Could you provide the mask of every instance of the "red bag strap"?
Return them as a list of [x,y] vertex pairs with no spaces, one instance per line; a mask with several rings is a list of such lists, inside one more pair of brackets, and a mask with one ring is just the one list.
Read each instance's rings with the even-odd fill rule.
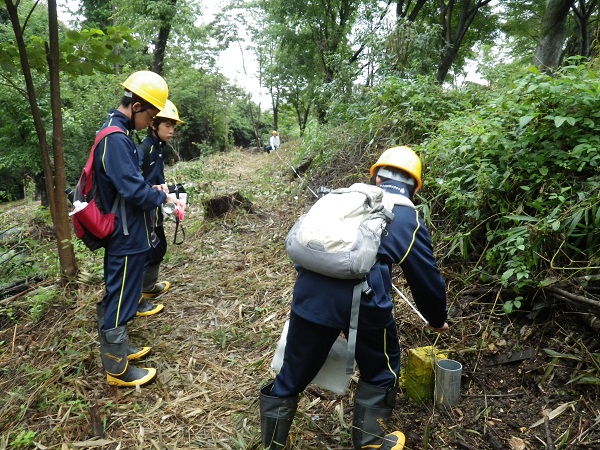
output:
[[119,132],[126,133],[122,129],[116,126],[109,126],[99,131],[96,137],[93,145],[91,148],[90,152],[86,166],[92,166],[94,157],[94,152],[100,141],[110,134]]
[[125,133],[122,129],[116,126],[109,126],[99,131],[92,146],[86,163],[78,184],[81,191],[84,196],[87,196],[91,186],[87,185],[87,178],[86,173],[91,173],[93,165],[94,157],[95,150],[99,143],[103,139],[110,134],[120,132]]
[[118,132],[124,133],[124,131],[120,128],[116,126],[109,126],[99,131],[95,139],[94,144],[92,149],[96,149],[95,148],[99,143],[102,139],[104,139],[107,135]]

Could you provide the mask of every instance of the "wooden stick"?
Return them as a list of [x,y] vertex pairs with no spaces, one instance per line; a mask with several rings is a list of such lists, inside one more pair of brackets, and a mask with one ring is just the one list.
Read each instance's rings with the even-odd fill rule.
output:
[[549,419],[548,415],[544,415],[544,426],[546,437],[547,449],[550,450],[554,450],[555,448],[549,426]]

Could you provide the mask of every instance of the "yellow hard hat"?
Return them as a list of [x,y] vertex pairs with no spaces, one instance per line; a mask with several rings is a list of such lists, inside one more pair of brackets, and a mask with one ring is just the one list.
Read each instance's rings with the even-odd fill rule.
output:
[[420,159],[416,153],[410,148],[406,146],[397,146],[384,151],[375,164],[372,165],[370,169],[370,176],[373,177],[376,173],[378,168],[386,166],[396,168],[404,171],[414,177],[417,183],[416,190],[419,190],[422,186],[422,164]]
[[171,101],[167,99],[164,108],[154,117],[159,117],[173,120],[177,123],[180,124],[184,123],[179,117],[177,108]]
[[127,90],[137,95],[160,110],[164,109],[168,96],[168,86],[166,82],[161,76],[154,72],[150,71],[138,71],[130,75],[121,85]]
[[277,133],[276,129],[275,131],[274,129],[272,132],[273,135],[276,135]]

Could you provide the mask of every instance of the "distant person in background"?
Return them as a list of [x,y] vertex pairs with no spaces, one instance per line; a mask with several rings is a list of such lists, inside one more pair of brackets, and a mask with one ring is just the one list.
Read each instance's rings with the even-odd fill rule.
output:
[[[166,100],[165,106],[154,118],[148,129],[147,135],[138,148],[143,178],[151,185],[163,185],[168,190],[165,179],[164,170],[164,151],[167,143],[174,137],[176,125],[183,123],[179,117],[177,108],[170,100]],[[171,285],[169,281],[158,281],[159,269],[167,250],[167,242],[164,229],[162,208],[159,206],[150,211],[151,229],[151,248],[147,256],[146,266],[143,277],[142,294],[138,304],[137,316],[150,316],[163,310],[164,306],[160,304],[153,304],[147,299],[153,299],[166,292],[170,289]]]
[[97,314],[101,359],[108,384],[123,387],[133,387],[146,384],[156,376],[156,368],[136,368],[128,362],[140,358],[150,352],[150,347],[137,348],[129,345],[127,323],[135,318],[141,293],[143,272],[147,253],[151,246],[147,215],[153,209],[166,202],[172,202],[181,207],[185,207],[174,195],[166,193],[161,185],[150,186],[140,174],[138,152],[132,136],[135,132],[146,128],[163,108],[168,97],[168,85],[161,76],[151,71],[140,71],[132,74],[122,83],[124,94],[117,109],[111,109],[103,127],[118,126],[124,132],[110,134],[99,143],[94,154],[94,174],[101,206],[104,211],[110,211],[117,200],[122,206],[116,209],[115,230],[109,239],[104,256],[104,276],[105,292],[101,302],[97,304]]
[[269,145],[265,147],[265,151],[270,155],[270,151],[274,151],[278,149],[280,145],[280,139],[276,130],[273,130],[270,139],[270,145]]

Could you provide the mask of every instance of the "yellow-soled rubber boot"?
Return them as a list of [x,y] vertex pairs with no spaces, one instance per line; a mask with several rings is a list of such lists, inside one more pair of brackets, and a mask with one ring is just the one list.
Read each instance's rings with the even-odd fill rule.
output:
[[160,312],[164,309],[164,304],[155,304],[151,303],[146,299],[142,296],[138,303],[138,308],[136,313],[136,317],[143,317],[150,316],[156,314]]
[[107,330],[100,330],[100,335],[101,357],[103,367],[105,371],[108,384],[121,387],[132,387],[144,385],[152,380],[156,375],[156,369],[152,368],[138,368],[128,363],[128,350],[129,346],[127,328],[125,325]]
[[171,285],[170,281],[162,281],[155,283],[152,289],[146,290],[142,292],[143,298],[152,299],[157,297],[165,293],[170,289]]
[[128,347],[127,359],[130,361],[140,359],[150,353],[151,349],[152,348],[147,346],[143,347],[138,347],[130,345]]
[[395,431],[385,436],[384,437],[381,446],[377,447],[371,447],[374,448],[378,448],[381,450],[403,450],[405,443],[405,437],[403,433],[399,431]]
[[118,376],[107,373],[106,374],[107,381],[109,385],[120,387],[133,387],[145,385],[155,377],[157,372],[155,368],[138,368],[128,365],[127,366],[126,371]]
[[142,298],[153,299],[163,294],[169,290],[171,286],[171,283],[167,281],[158,281],[160,267],[160,264],[154,264],[146,267],[143,274],[142,287]]
[[[400,450],[404,445],[404,435],[398,431],[386,436],[384,430],[388,423],[395,405],[398,389],[394,387],[381,387],[372,385],[359,378],[354,400],[352,432],[353,449],[357,450],[372,449]],[[400,444],[400,435],[402,439]]]
[[[142,347],[138,347],[130,344],[129,343],[127,353],[127,357],[128,361],[140,359],[147,355],[151,351],[151,347],[146,346]],[[100,302],[96,306],[98,331],[100,338],[102,338],[101,331],[104,327],[104,308]]]

